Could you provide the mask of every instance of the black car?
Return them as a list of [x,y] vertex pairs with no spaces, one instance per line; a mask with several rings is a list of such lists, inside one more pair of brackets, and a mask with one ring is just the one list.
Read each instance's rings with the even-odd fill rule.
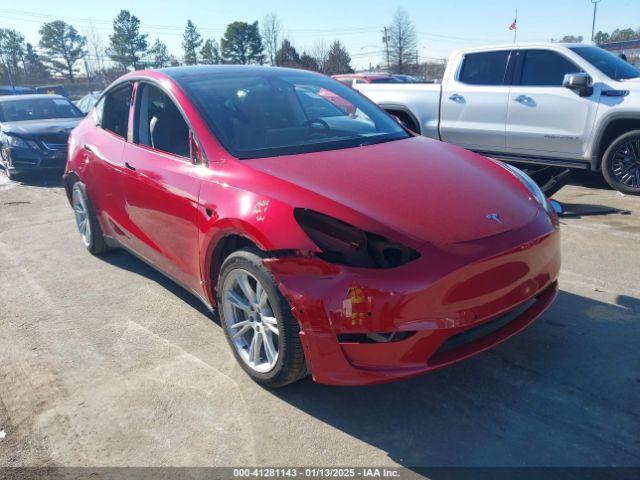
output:
[[8,176],[12,177],[29,172],[56,169],[63,170],[66,160],[68,135],[83,117],[83,113],[65,97],[57,95],[17,95],[0,97],[0,161]]
[[15,86],[5,85],[0,85],[0,96],[9,95],[17,95],[30,94],[34,93],[34,89],[30,87]]

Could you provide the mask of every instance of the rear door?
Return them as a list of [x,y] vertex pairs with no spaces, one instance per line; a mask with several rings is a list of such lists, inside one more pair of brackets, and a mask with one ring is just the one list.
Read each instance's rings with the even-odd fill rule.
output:
[[562,86],[565,74],[582,72],[582,69],[570,59],[558,51],[541,49],[530,49],[517,52],[515,75],[509,98],[506,134],[508,152],[534,156],[579,157],[584,153],[591,135],[598,106],[597,92],[588,97],[581,97],[574,92]]
[[131,82],[115,87],[104,95],[96,105],[95,115],[96,127],[89,130],[82,140],[85,160],[92,180],[88,186],[88,193],[97,210],[104,233],[115,238],[122,243],[127,244],[127,235],[128,217],[126,212],[122,184],[125,167],[122,157],[128,134],[130,107],[133,87]]
[[507,105],[509,94],[508,66],[511,50],[496,50],[498,51],[475,52],[464,54],[461,60],[459,69],[443,86],[441,109],[440,133],[442,140],[474,150],[501,152],[505,150],[505,130],[507,115]]
[[137,86],[134,116],[133,141],[126,146],[123,157],[127,174],[124,187],[127,209],[133,237],[133,249],[143,257],[178,281],[195,291],[200,291],[198,232],[196,225],[200,184],[198,170],[206,167],[191,162],[190,147],[190,128],[176,104],[162,89],[154,84],[142,82]]

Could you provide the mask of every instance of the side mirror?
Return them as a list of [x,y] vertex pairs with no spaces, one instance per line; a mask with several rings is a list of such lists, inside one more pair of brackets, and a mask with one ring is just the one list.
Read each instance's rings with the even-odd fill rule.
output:
[[563,82],[563,87],[567,88],[578,93],[582,97],[590,96],[593,92],[592,81],[591,77],[585,72],[578,72],[580,73],[565,74]]

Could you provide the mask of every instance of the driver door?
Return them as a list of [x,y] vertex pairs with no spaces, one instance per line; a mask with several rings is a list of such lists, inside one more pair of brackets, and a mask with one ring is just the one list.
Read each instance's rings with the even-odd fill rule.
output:
[[126,144],[123,157],[127,173],[124,187],[127,211],[130,221],[134,251],[176,280],[197,293],[200,289],[199,254],[197,220],[200,179],[198,170],[204,167],[192,163],[190,152],[190,128],[173,100],[159,86],[141,81],[136,90],[133,133],[133,142]]
[[541,49],[531,49],[517,51],[516,72],[509,96],[506,132],[507,150],[512,153],[534,156],[547,156],[571,158],[580,158],[584,153],[591,138],[599,102],[597,89],[588,97],[581,97],[575,92],[562,86],[565,74],[582,72],[581,68],[559,52]]

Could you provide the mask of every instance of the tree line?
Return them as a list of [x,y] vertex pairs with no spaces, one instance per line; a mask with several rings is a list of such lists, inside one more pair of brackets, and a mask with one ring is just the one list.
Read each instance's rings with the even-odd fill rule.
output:
[[615,42],[634,40],[640,40],[640,28],[634,30],[633,28],[626,28],[622,29],[615,29],[610,33],[599,31],[595,34],[594,38],[594,42],[599,45]]
[[192,20],[188,20],[182,38],[182,56],[178,58],[171,54],[166,44],[159,37],[150,42],[148,34],[141,33],[141,20],[128,10],[121,10],[113,21],[113,28],[106,45],[94,29],[84,36],[72,25],[62,20],[56,20],[44,23],[39,30],[40,39],[37,45],[27,42],[23,34],[14,29],[0,28],[0,82],[15,84],[46,81],[53,75],[65,77],[71,83],[75,82],[80,72],[84,71],[103,85],[130,69],[155,68],[183,65],[240,64],[267,64],[313,70],[328,74],[347,73],[352,72],[351,58],[345,46],[337,39],[328,46],[321,40],[310,50],[299,54],[290,41],[283,37],[281,24],[277,16],[272,13],[266,16],[261,29],[258,21],[251,23],[236,21],[229,24],[219,40],[203,37]]
[[[39,30],[40,37],[37,44],[29,43],[21,32],[13,29],[0,28],[0,82],[17,84],[44,82],[53,76],[66,78],[70,83],[74,83],[81,71],[85,72],[88,81],[102,87],[126,71],[135,69],[204,64],[265,64],[318,71],[329,75],[353,72],[350,53],[339,40],[328,43],[321,39],[308,49],[298,51],[290,40],[283,35],[283,26],[275,13],[267,14],[261,24],[238,21],[230,23],[219,39],[203,37],[192,20],[187,21],[182,37],[182,55],[175,57],[160,38],[150,39],[148,34],[142,33],[140,19],[128,10],[121,10],[114,19],[108,41],[104,42],[94,27],[83,35],[71,24],[59,19],[44,23]],[[404,9],[398,9],[390,26],[384,28],[381,43],[381,64],[393,73],[415,73],[419,66],[416,31]]]

